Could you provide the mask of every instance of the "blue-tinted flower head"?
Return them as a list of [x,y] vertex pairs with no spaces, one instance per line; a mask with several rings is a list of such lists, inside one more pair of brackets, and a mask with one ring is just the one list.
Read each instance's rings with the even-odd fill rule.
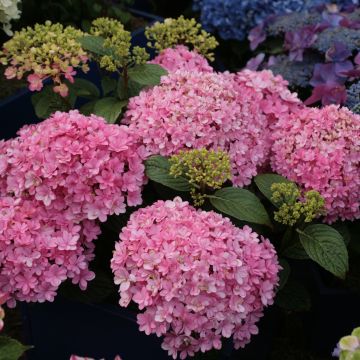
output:
[[[232,39],[243,40],[247,35],[249,30],[266,19],[269,15],[298,12],[315,7],[323,3],[333,3],[334,0],[243,0],[194,0],[194,9],[200,11],[200,16],[202,24],[207,31],[217,31],[223,39]],[[360,0],[339,0],[334,2],[341,4],[356,2]]]
[[347,91],[347,97],[346,104],[345,104],[347,107],[355,112],[353,109],[355,108],[358,110],[359,110],[360,100],[360,81],[358,81],[350,86]]

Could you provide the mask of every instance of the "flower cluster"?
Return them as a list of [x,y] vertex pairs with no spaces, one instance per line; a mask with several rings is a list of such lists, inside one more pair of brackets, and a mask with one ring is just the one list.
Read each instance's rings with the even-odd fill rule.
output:
[[313,108],[304,108],[296,114],[282,117],[275,126],[272,136],[274,141],[271,162],[273,170],[297,183],[305,190],[317,190],[325,200],[326,220],[332,222],[339,218],[344,219],[355,219],[360,217],[359,201],[360,197],[360,185],[359,168],[360,154],[358,141],[360,134],[360,116],[352,113],[348,109],[330,105],[321,109]]
[[185,45],[179,45],[173,48],[169,48],[161,51],[150,63],[156,64],[160,65],[167,70],[173,72],[177,70],[185,70],[190,72],[194,71],[199,72],[213,72],[213,68],[209,64],[205,57],[199,54],[195,51],[190,51]]
[[360,81],[358,81],[350,86],[347,90],[347,97],[346,104],[345,104],[348,108],[354,112],[360,111],[358,109],[357,111],[359,104],[360,106]]
[[74,283],[79,283],[81,288],[86,288],[86,281],[92,279],[93,275],[88,269],[87,263],[92,259],[92,242],[100,232],[94,220],[106,221],[107,215],[125,213],[126,203],[131,206],[141,204],[141,187],[144,182],[143,152],[137,145],[137,140],[129,131],[127,127],[106,124],[104,119],[94,116],[86,117],[73,110],[69,113],[56,113],[49,119],[37,125],[23,127],[15,139],[0,143],[0,193],[2,200],[0,215],[0,293],[11,294],[8,303],[14,304],[14,300],[39,301],[52,300],[60,283],[70,277]]
[[267,68],[272,71],[276,75],[280,75],[289,82],[290,86],[295,87],[299,87],[306,88],[309,84],[309,82],[312,76],[315,64],[321,62],[321,57],[316,54],[305,54],[301,62],[291,61],[287,55],[280,55],[272,58],[270,65],[268,62]]
[[345,336],[342,338],[340,340],[337,347],[333,352],[333,356],[340,357],[341,360],[352,360],[352,359],[356,360],[360,355],[360,327],[358,327],[353,330],[351,335]]
[[301,110],[304,106],[298,98],[296,93],[292,93],[288,88],[288,82],[279,75],[275,76],[271,71],[267,70],[259,71],[244,70],[236,74],[236,81],[238,85],[238,90],[241,94],[242,87],[253,90],[257,95],[257,100],[260,106],[262,112],[266,115],[268,125],[270,129],[277,121],[280,117],[295,113]]
[[88,270],[88,264],[93,258],[93,252],[94,246],[92,242],[100,233],[99,227],[93,222],[86,220],[77,224],[68,220],[57,210],[49,210],[34,199],[23,199],[4,196],[0,198],[0,280],[0,292],[8,295],[7,305],[14,306],[16,301],[53,301],[60,284],[69,277],[74,284],[78,284],[82,289],[86,289],[87,281],[92,280],[96,274]]
[[43,80],[50,77],[55,83],[54,91],[65,97],[68,95],[68,86],[64,83],[64,79],[73,82],[76,74],[76,68],[81,68],[84,72],[88,71],[88,57],[77,40],[78,37],[82,36],[82,32],[70,26],[64,27],[60,24],[53,24],[48,20],[44,25],[36,24],[34,28],[28,27],[16,32],[12,39],[8,41],[3,45],[3,49],[0,53],[0,62],[7,67],[5,73],[7,79],[15,78],[21,79],[28,73],[27,79],[29,83],[29,89],[32,91],[40,91],[43,87]]
[[270,71],[261,73],[247,71],[236,74],[222,73],[202,73],[178,71],[162,78],[160,85],[141,92],[139,96],[130,99],[124,121],[130,125],[130,129],[141,137],[143,143],[150,154],[157,155],[170,156],[183,149],[198,149],[202,148],[218,150],[223,150],[229,154],[232,168],[232,181],[237,187],[249,184],[253,176],[257,174],[258,168],[267,161],[270,145],[268,133],[268,122],[278,115],[289,111],[289,104],[298,106],[299,100],[286,89],[284,81],[279,77],[274,77]]
[[145,35],[149,41],[148,45],[154,48],[159,52],[168,48],[171,48],[177,45],[185,45],[189,48],[206,57],[213,62],[214,58],[214,54],[213,51],[218,44],[217,40],[203,29],[194,19],[185,19],[182,15],[177,19],[168,18],[161,22],[156,22],[145,30]]
[[[290,85],[305,88],[311,86],[313,90],[312,95],[304,102],[308,105],[321,101],[322,105],[337,104],[344,104],[346,100],[346,83],[360,77],[360,55],[354,56],[354,50],[358,51],[360,47],[360,22],[358,17],[352,17],[354,10],[354,6],[347,7],[341,1],[339,5],[323,5],[313,9],[299,13],[292,13],[270,18],[250,31],[249,37],[251,49],[254,50],[270,36],[271,40],[275,36],[284,41],[282,50],[276,55],[260,53],[247,64],[250,69],[268,68],[283,76],[290,81]],[[265,43],[264,50],[270,45]]]
[[274,212],[274,219],[279,222],[286,225],[293,226],[301,219],[306,223],[311,221],[320,215],[324,215],[324,207],[325,203],[324,200],[318,192],[313,190],[308,191],[302,195],[295,183],[275,183],[271,185],[272,196],[271,200],[279,206],[279,210]]
[[242,229],[235,227],[229,220],[214,212],[197,211],[179,198],[172,201],[158,201],[151,206],[139,210],[133,213],[127,225],[121,232],[111,264],[116,284],[120,285],[120,305],[126,307],[131,300],[138,304],[139,309],[145,311],[138,315],[139,329],[147,334],[155,333],[159,336],[164,335],[163,348],[175,359],[179,355],[182,360],[198,351],[205,352],[213,348],[220,349],[222,336],[228,338],[232,336],[236,348],[245,346],[250,340],[251,335],[257,333],[256,323],[262,315],[263,307],[273,303],[274,289],[278,281],[277,273],[279,268],[275,250],[268,240],[261,238],[247,226]]
[[98,18],[92,22],[90,32],[92,35],[102,37],[104,40],[103,47],[109,51],[110,54],[102,55],[99,61],[101,67],[109,71],[114,72],[118,69],[126,66],[133,61],[137,64],[143,64],[149,59],[149,55],[143,47],[136,46],[131,49],[131,33],[125,30],[123,25],[118,20],[107,18]]
[[25,127],[20,130],[19,137],[11,141],[1,157],[3,165],[0,172],[0,194],[13,194],[18,197],[23,196],[31,196],[46,206],[48,210],[55,209],[62,212],[66,219],[78,222],[84,219],[105,221],[108,215],[124,213],[126,209],[126,201],[129,206],[135,206],[141,204],[141,188],[144,183],[144,167],[142,163],[143,157],[142,151],[138,148],[136,137],[130,133],[128,127],[108,124],[102,118],[94,116],[86,117],[75,110],[68,113],[57,112],[49,119],[39,124]]
[[7,35],[12,35],[11,26],[10,21],[12,20],[19,19],[21,13],[18,7],[20,0],[0,0],[0,21],[3,25],[3,29]]
[[217,31],[222,39],[232,39],[243,40],[247,35],[250,29],[264,20],[269,16],[275,14],[288,13],[293,11],[298,12],[323,2],[325,1],[315,0],[306,1],[300,0],[220,0],[194,0],[194,9],[201,12],[200,18],[205,29],[209,31]]
[[204,193],[207,188],[214,189],[219,189],[226,181],[231,179],[231,167],[230,158],[226,152],[202,149],[195,149],[188,151],[181,151],[176,155],[170,156],[169,163],[171,164],[169,174],[175,177],[184,176],[188,179],[189,183],[192,187],[191,192],[195,205],[199,206],[204,203],[205,194]]

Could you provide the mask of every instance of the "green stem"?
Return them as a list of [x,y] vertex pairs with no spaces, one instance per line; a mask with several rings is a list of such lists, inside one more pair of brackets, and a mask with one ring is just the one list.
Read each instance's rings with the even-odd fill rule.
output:
[[129,93],[128,88],[128,84],[129,80],[128,73],[127,64],[125,67],[124,65],[123,71],[124,87],[125,95],[125,99],[128,99],[128,95]]

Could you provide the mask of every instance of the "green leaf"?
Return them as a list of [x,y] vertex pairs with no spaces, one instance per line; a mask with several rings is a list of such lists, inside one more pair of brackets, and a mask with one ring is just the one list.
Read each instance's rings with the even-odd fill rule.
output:
[[284,287],[278,292],[276,297],[275,302],[278,306],[286,310],[293,311],[306,311],[310,309],[311,305],[311,301],[310,296],[306,288],[300,283],[292,279],[289,279]]
[[178,191],[185,192],[190,191],[190,187],[187,179],[183,177],[174,177],[169,174],[170,166],[168,159],[162,156],[153,156],[145,161],[146,174],[148,178],[156,182]]
[[299,241],[298,241],[289,246],[281,253],[282,255],[292,259],[305,260],[310,258]]
[[94,101],[90,101],[83,105],[79,110],[81,114],[88,116],[94,113],[94,108],[97,101],[95,99]]
[[340,233],[330,226],[323,224],[315,224],[307,227],[302,231],[298,230],[301,243],[311,259],[336,276],[343,279],[344,278],[349,267],[348,260],[348,253],[343,239]]
[[118,81],[117,88],[117,94],[120,99],[126,99],[139,95],[140,91],[145,88],[148,86],[146,85],[140,84],[135,81],[128,79],[128,88],[126,93],[125,88],[125,87],[123,78],[121,76]]
[[139,95],[139,94],[143,89],[147,88],[147,86],[139,83],[130,79],[129,80],[128,86],[129,88],[129,97],[133,97]]
[[76,96],[70,92],[69,96],[67,98],[63,98],[58,94],[54,92],[52,86],[46,86],[42,91],[33,95],[31,99],[35,112],[36,116],[41,119],[45,119],[49,117],[53,113],[57,111],[68,111],[74,107]]
[[130,79],[140,84],[145,85],[156,85],[160,83],[161,76],[167,75],[167,71],[159,65],[155,64],[143,64],[139,65],[136,65],[128,70],[128,75]]
[[263,174],[261,175],[257,175],[254,180],[255,182],[262,194],[276,206],[276,205],[271,199],[272,196],[271,185],[275,183],[290,183],[291,181],[279,175],[275,174]]
[[26,346],[21,344],[21,343],[14,339],[4,336],[0,336],[0,359],[3,360],[18,360],[26,350],[27,350],[33,347],[30,346]]
[[259,199],[251,192],[247,190],[232,187],[228,187],[216,191],[213,195],[208,196],[212,205],[218,210],[237,219],[244,221],[265,225],[272,227],[270,219],[265,208]]
[[117,81],[114,79],[107,76],[106,76],[101,79],[101,84],[104,97],[116,89]]
[[106,97],[96,102],[94,106],[94,114],[104,117],[108,123],[115,123],[116,121],[119,117],[121,113],[123,108],[127,105],[128,101],[126,100],[120,100],[116,98],[112,97]]
[[95,99],[99,98],[100,94],[99,89],[91,82],[87,80],[79,78],[76,78],[73,84],[70,84],[69,86],[76,96],[91,99]]
[[279,282],[278,291],[279,291],[284,287],[287,282],[290,275],[290,266],[286,259],[280,258],[279,261],[280,265],[282,268],[282,269],[279,274],[280,281]]
[[90,35],[86,35],[77,39],[80,43],[83,49],[92,52],[97,55],[103,56],[104,55],[110,55],[111,51],[108,49],[104,48],[103,44],[104,42],[104,38],[97,36]]

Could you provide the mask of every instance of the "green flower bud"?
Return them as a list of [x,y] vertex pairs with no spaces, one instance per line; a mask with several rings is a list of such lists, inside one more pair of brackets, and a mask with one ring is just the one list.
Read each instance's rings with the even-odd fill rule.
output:
[[192,187],[191,192],[190,192],[196,206],[201,206],[204,202],[205,197],[204,193],[206,189],[219,189],[226,181],[231,179],[231,168],[230,159],[227,152],[202,149],[193,149],[195,150],[181,151],[176,155],[172,156],[169,160],[171,165],[169,174],[175,177],[184,176],[187,178]]
[[137,46],[131,49],[131,33],[125,30],[123,25],[118,20],[102,17],[93,21],[90,30],[90,34],[104,38],[103,46],[107,49],[109,49],[109,55],[102,56],[99,61],[101,67],[109,71],[114,72],[121,68],[123,68],[132,64],[143,64],[149,59],[149,55],[144,48],[141,48]]
[[185,45],[206,57],[213,62],[214,56],[213,50],[217,47],[218,43],[215,37],[211,35],[201,28],[201,24],[197,23],[195,19],[185,19],[182,15],[178,19],[166,18],[163,23],[157,22],[146,29],[145,34],[149,41],[148,46],[155,48],[158,53],[165,49],[173,47],[177,45]]
[[271,200],[280,208],[274,212],[274,219],[279,222],[285,225],[292,226],[296,224],[301,219],[305,222],[310,222],[317,217],[325,214],[324,208],[325,202],[321,195],[316,191],[312,190],[305,192],[301,200],[301,193],[295,183],[275,183],[271,185],[272,195]]

